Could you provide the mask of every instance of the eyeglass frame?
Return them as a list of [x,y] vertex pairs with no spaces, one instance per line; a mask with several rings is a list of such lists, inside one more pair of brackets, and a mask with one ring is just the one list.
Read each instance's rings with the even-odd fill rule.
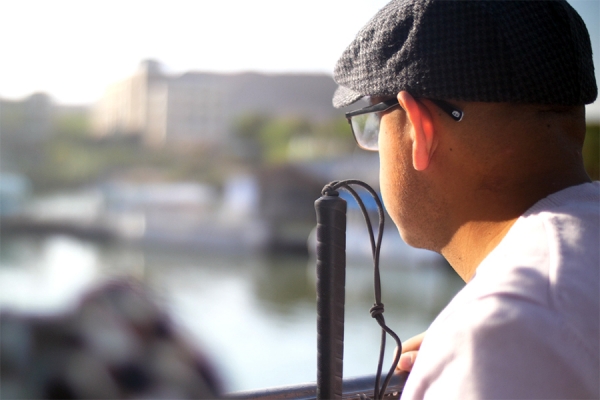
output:
[[[369,113],[379,112],[383,112],[400,105],[397,98],[392,98],[366,107],[345,113],[345,115],[351,127],[354,139],[359,147],[369,151],[378,151],[378,149],[371,149],[363,146],[358,139],[357,135],[352,124],[352,117]],[[445,101],[436,99],[427,99],[435,104],[442,110],[450,116],[454,121],[459,122],[463,119],[464,112],[456,107]]]

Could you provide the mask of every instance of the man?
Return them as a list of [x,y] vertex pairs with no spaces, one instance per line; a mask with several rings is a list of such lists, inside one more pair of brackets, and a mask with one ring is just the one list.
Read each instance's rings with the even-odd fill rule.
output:
[[[464,1],[408,0],[390,2],[361,30],[336,64],[335,79],[339,86],[333,99],[336,107],[347,106],[366,96],[372,106],[347,114],[360,147],[380,152],[380,183],[385,206],[407,244],[440,252],[467,284],[433,322],[424,337],[412,338],[403,351],[420,350],[403,393],[403,399],[536,398],[600,398],[599,340],[600,290],[600,182],[591,182],[584,169],[581,152],[585,134],[585,105],[594,101],[597,95],[589,36],[580,16],[564,1]],[[415,353],[405,353],[401,365],[409,370]]]

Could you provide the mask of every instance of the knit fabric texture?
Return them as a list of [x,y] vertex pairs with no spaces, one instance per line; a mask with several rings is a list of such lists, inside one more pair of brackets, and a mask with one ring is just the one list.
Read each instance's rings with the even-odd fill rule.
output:
[[451,100],[564,105],[579,105],[592,103],[597,96],[590,38],[584,23],[575,10],[565,0],[537,1],[506,1],[396,0],[389,3],[372,18],[343,53],[334,70],[334,79],[340,85],[333,98],[334,107],[346,106],[365,96],[394,96],[405,89],[414,96]]

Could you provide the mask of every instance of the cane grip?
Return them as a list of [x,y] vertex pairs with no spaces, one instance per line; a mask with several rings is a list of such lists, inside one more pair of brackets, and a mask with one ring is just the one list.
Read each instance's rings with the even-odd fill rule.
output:
[[317,217],[316,244],[317,307],[317,399],[342,399],[342,393],[344,334],[345,273],[346,221],[347,202],[335,194],[322,196],[314,203]]

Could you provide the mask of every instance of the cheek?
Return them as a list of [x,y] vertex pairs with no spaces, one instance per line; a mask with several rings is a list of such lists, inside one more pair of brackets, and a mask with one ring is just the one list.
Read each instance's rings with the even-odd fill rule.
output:
[[389,208],[393,207],[394,199],[396,197],[397,187],[397,172],[394,167],[395,165],[394,161],[389,156],[389,151],[380,151],[380,172],[379,174],[382,197],[387,209],[391,214],[392,210]]
[[406,131],[382,124],[379,140],[380,166],[380,184],[383,200],[388,213],[397,227],[403,239],[408,243],[414,246],[421,243],[415,237],[420,229],[421,211],[425,203],[421,196],[424,191],[419,178],[419,172],[414,169],[412,163],[412,143],[409,136],[402,134]]
[[380,184],[382,197],[386,210],[397,227],[400,228],[404,225],[404,212],[406,200],[403,188],[405,185],[405,180],[401,171],[397,168],[397,164],[390,163],[386,163],[385,158],[381,157],[380,178]]
[[379,139],[380,171],[380,184],[383,200],[388,212],[396,224],[400,223],[399,218],[401,211],[402,196],[404,161],[401,142],[398,132],[386,129],[386,125],[382,124]]
[[412,161],[412,142],[407,129],[382,124],[379,139],[380,171],[380,186],[385,207],[405,242],[412,246],[434,250],[438,248],[434,246],[432,234],[438,229],[437,221],[440,221],[438,205],[440,196],[432,196],[433,191],[425,172],[415,170]]

